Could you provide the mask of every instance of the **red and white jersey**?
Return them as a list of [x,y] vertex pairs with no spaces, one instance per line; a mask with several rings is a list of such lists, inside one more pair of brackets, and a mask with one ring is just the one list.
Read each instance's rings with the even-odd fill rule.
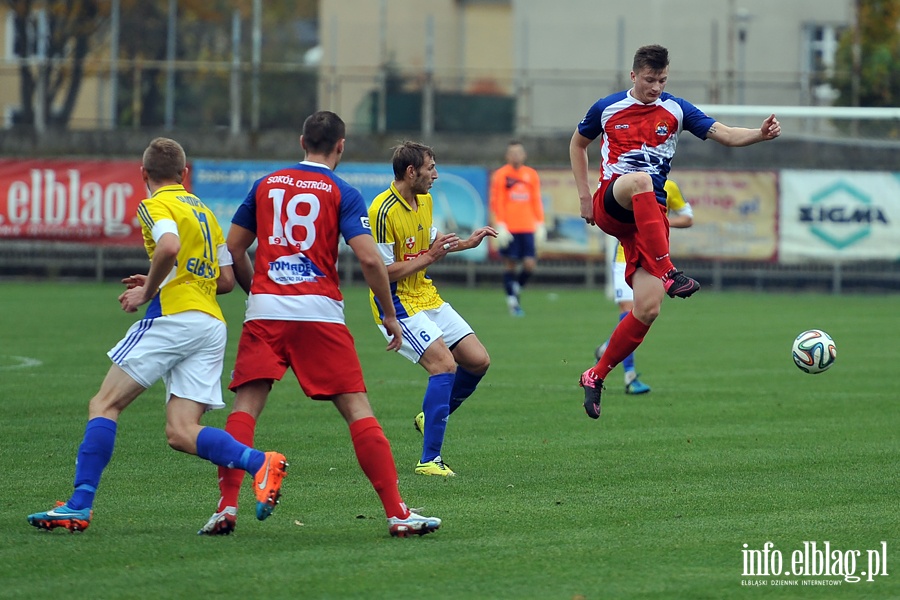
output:
[[665,207],[666,197],[664,186],[674,155],[679,133],[685,130],[704,140],[715,120],[687,101],[665,92],[653,103],[645,104],[633,97],[628,90],[602,98],[593,104],[578,126],[578,132],[585,137],[592,140],[602,135],[601,147],[602,161],[600,180],[604,181],[626,173],[642,171],[651,175],[658,202]]
[[256,181],[232,219],[233,223],[256,233],[258,243],[245,321],[258,319],[344,323],[343,302],[337,270],[339,234],[347,241],[359,235],[371,235],[367,208],[360,192],[338,177],[325,165],[304,161],[296,165],[272,173]]

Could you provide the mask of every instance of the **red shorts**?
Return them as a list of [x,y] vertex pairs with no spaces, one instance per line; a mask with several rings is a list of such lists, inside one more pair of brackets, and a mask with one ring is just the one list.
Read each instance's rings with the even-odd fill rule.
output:
[[[593,214],[595,222],[604,232],[618,239],[622,243],[625,259],[625,279],[630,287],[632,278],[636,269],[640,266],[652,275],[659,277],[666,276],[664,272],[653,272],[657,264],[656,257],[647,249],[639,236],[632,212],[618,205],[613,195],[612,187],[617,177],[603,181],[593,196]],[[608,213],[606,208],[609,203],[614,203],[621,212],[618,218]],[[668,240],[669,225],[666,214],[666,207],[657,203],[666,225],[666,235]],[[630,222],[621,220],[622,216],[630,216]]]
[[310,398],[327,400],[339,394],[366,392],[362,371],[352,336],[344,324],[301,321],[252,320],[244,323],[239,343],[233,377],[228,389],[233,390],[246,383],[257,380],[281,380],[288,366],[292,369],[304,393]]

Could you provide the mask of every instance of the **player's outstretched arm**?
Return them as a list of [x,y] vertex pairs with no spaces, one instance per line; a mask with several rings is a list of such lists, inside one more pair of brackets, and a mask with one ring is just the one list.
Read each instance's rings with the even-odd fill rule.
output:
[[774,114],[765,119],[759,130],[740,127],[731,127],[715,121],[707,133],[707,138],[729,147],[742,147],[777,138],[781,133],[781,126]]
[[492,237],[497,238],[499,234],[493,227],[488,226],[484,226],[475,230],[467,239],[448,249],[448,251],[457,251],[469,249],[479,246],[485,237]]
[[150,268],[142,285],[131,287],[121,294],[118,299],[122,309],[126,312],[136,312],[139,307],[152,299],[167,276],[175,266],[178,253],[181,247],[179,237],[172,233],[164,233],[157,242]]
[[216,281],[216,294],[218,295],[230,293],[234,288],[236,281],[233,266],[233,259],[230,253],[227,249],[227,244],[223,243],[217,246],[217,254],[219,270],[219,274]]
[[122,279],[121,282],[127,286],[127,289],[132,289],[136,287],[140,287],[144,285],[146,281],[147,277],[145,274],[135,274],[130,276],[129,276]]
[[216,294],[219,295],[230,293],[234,288],[236,280],[233,267],[232,265],[220,265],[220,270],[219,275],[216,281]]
[[693,216],[684,214],[680,215],[673,214],[668,216],[669,224],[671,228],[688,228],[692,227],[693,223]]
[[392,336],[386,350],[397,351],[402,343],[402,332],[399,325],[391,295],[387,269],[373,237],[367,234],[361,234],[346,241],[359,261],[363,275],[384,313],[382,324]]
[[233,270],[234,278],[244,291],[249,294],[253,276],[253,265],[247,251],[256,238],[256,233],[238,225],[232,224],[229,230],[226,242],[228,249],[232,256],[233,262]]
[[571,138],[569,150],[571,166],[580,202],[580,215],[589,224],[594,225],[592,195],[588,179],[588,148],[593,140],[584,136],[576,130]]
[[439,232],[428,251],[421,254],[410,260],[397,260],[387,267],[390,282],[399,281],[417,272],[425,269],[435,262],[445,257],[451,250],[456,248],[460,243],[458,235],[454,233],[443,234]]

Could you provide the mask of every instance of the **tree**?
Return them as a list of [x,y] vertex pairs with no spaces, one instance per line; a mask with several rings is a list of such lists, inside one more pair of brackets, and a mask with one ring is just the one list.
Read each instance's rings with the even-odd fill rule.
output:
[[[900,40],[900,0],[857,0],[858,38],[851,27],[840,39],[836,60],[836,70],[831,84],[840,92],[835,104],[843,106],[854,106],[858,96],[858,105],[865,107],[895,107],[900,105]],[[854,90],[854,48],[858,40],[860,55],[858,82],[858,94]]]
[[84,64],[90,50],[92,38],[102,22],[99,0],[5,0],[13,14],[14,50],[20,61],[19,67],[21,108],[14,118],[16,123],[34,125],[36,121],[35,104],[40,98],[40,109],[45,118],[46,127],[63,128],[68,124],[78,96],[84,73]]
[[[221,66],[230,64],[232,51],[230,34],[232,14],[237,10],[242,20],[241,62],[247,63],[251,55],[251,30],[252,0],[178,0],[176,61],[204,61],[203,66],[176,71],[175,122],[180,127],[227,126],[229,118],[229,71]],[[164,122],[165,95],[168,0],[122,0],[121,51],[124,64],[137,65],[120,74],[119,125],[157,126]],[[303,56],[291,27],[299,19],[314,20],[318,8],[316,0],[264,0],[262,62],[295,64]],[[265,68],[262,77],[261,127],[278,126],[292,110],[305,110],[306,105],[314,106],[316,85],[308,76],[289,76],[277,71],[267,72]],[[245,77],[243,106],[249,106],[249,79]],[[135,86],[134,68],[139,68],[140,87]],[[301,105],[297,106],[298,96],[309,96]]]
[[[178,125],[199,126],[228,123],[228,72],[220,66],[229,64],[232,54],[230,28],[232,16],[236,9],[244,21],[241,54],[246,64],[250,55],[250,21],[254,1],[263,2],[263,60],[294,67],[305,49],[292,28],[300,21],[314,21],[319,7],[316,0],[177,0],[176,92],[175,105]],[[5,0],[13,16],[13,46],[19,59],[20,109],[14,116],[14,123],[35,126],[41,115],[47,128],[67,128],[80,93],[86,65],[93,59],[101,68],[109,56],[111,0]],[[117,107],[118,125],[158,126],[164,122],[165,106],[169,0],[120,0],[119,59]],[[306,105],[314,105],[316,84],[307,73],[285,78],[284,72],[264,70],[263,123],[279,124],[282,109],[305,110]],[[204,61],[196,66],[184,65],[191,61]],[[298,109],[296,100],[302,95],[303,101]]]

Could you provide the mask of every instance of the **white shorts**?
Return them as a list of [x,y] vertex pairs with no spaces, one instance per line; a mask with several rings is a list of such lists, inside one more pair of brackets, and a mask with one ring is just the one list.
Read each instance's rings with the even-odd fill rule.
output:
[[[412,362],[417,363],[428,347],[438,338],[443,337],[446,345],[451,348],[466,336],[475,332],[471,327],[446,301],[440,307],[420,312],[412,316],[399,319],[403,337],[402,345],[398,352]],[[383,325],[377,325],[386,339],[390,339]]]
[[143,387],[148,388],[161,378],[166,384],[166,399],[173,395],[207,405],[211,409],[224,407],[221,388],[221,380],[227,336],[225,323],[201,311],[189,311],[176,314],[141,320],[131,326],[126,335],[116,346],[107,353],[111,360]]
[[625,277],[626,263],[614,262],[612,266],[612,272],[615,295],[615,302],[628,301],[633,301],[633,290],[626,282]]

